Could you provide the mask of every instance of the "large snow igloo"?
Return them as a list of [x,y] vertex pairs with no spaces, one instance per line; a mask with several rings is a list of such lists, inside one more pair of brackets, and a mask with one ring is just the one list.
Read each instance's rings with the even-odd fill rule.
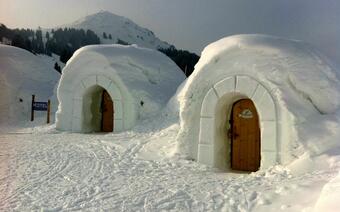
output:
[[138,119],[143,119],[154,116],[163,108],[174,93],[179,85],[185,78],[183,72],[165,55],[155,50],[140,48],[136,46],[106,45],[96,45],[84,47],[76,51],[65,67],[57,91],[59,106],[56,115],[56,129],[77,132],[97,132],[101,131],[108,132],[112,131],[117,132],[127,130],[133,127]]
[[[235,170],[254,171],[277,164],[284,164],[301,155],[308,147],[301,142],[305,132],[302,126],[310,117],[334,112],[339,106],[340,96],[339,81],[336,73],[318,53],[305,43],[262,35],[238,35],[225,38],[211,44],[205,48],[193,73],[189,78],[179,94],[181,127],[177,138],[178,142],[178,152],[201,163],[226,170]],[[319,127],[324,127],[322,122]],[[318,142],[319,146],[325,145]]]

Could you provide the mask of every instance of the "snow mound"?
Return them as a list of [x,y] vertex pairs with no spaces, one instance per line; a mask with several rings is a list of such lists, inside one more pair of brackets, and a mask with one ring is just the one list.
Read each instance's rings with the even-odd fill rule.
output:
[[[329,145],[322,142],[326,137],[338,136],[334,129],[339,127],[338,116],[331,116],[339,109],[340,101],[340,83],[336,71],[325,58],[309,45],[300,41],[290,40],[264,35],[236,35],[224,38],[209,45],[204,49],[192,75],[188,79],[185,85],[177,96],[180,106],[181,129],[178,135],[178,151],[196,160],[199,151],[198,142],[200,138],[200,116],[207,111],[214,110],[215,106],[211,104],[211,109],[202,107],[203,100],[209,90],[213,90],[212,95],[222,98],[219,93],[219,89],[231,89],[232,93],[239,93],[240,98],[258,99],[255,104],[259,111],[261,119],[266,119],[267,123],[261,122],[261,130],[266,138],[268,148],[272,148],[269,152],[276,152],[265,156],[265,158],[273,157],[272,161],[284,163],[308,150],[314,129],[318,129],[320,140],[313,144],[313,153],[319,153],[336,144],[334,138]],[[264,91],[263,97],[258,96],[259,87]],[[273,118],[264,117],[272,112],[273,109]],[[318,125],[320,121],[327,124],[322,126]],[[228,114],[218,114],[223,117]],[[268,121],[273,121],[271,127]],[[274,143],[274,147],[268,147]],[[262,102],[260,106],[257,102]],[[331,136],[327,133],[331,131]]]
[[[137,47],[136,45],[127,46],[117,45],[94,45],[81,48],[76,51],[63,70],[63,74],[58,89],[58,98],[60,103],[58,111],[59,120],[57,120],[57,128],[65,130],[71,129],[74,124],[71,119],[74,116],[82,119],[83,110],[76,106],[72,109],[73,104],[82,105],[87,91],[93,87],[99,87],[108,91],[114,103],[115,117],[114,126],[117,131],[131,128],[135,124],[136,120],[154,116],[165,107],[170,98],[174,95],[178,86],[184,81],[185,76],[175,63],[163,54],[157,51],[149,49]],[[79,128],[72,131],[84,131]],[[80,122],[78,126],[82,126]]]
[[[0,124],[17,125],[18,121],[27,121],[30,119],[31,101],[31,95],[36,94],[36,101],[45,101],[53,95],[53,89],[57,82],[60,75],[44,60],[25,50],[10,46],[0,45],[0,100],[1,98],[0,107]],[[35,115],[40,116],[39,111]]]
[[340,207],[340,203],[339,205],[340,199],[340,171],[339,174],[333,179],[326,184],[323,188],[320,196],[314,208],[314,212],[321,211],[330,211],[328,212],[335,211],[339,211]]

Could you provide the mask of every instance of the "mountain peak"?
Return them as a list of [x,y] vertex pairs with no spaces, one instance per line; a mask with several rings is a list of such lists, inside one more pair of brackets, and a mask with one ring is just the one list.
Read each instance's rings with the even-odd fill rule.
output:
[[[141,27],[131,20],[125,17],[117,15],[108,11],[102,10],[94,14],[89,15],[74,22],[70,24],[66,25],[66,27],[75,28],[89,29],[95,32],[100,38],[102,43],[107,44],[116,43],[119,41],[123,41],[130,44],[136,44],[143,47],[155,49],[164,48],[169,48],[171,45],[157,38],[151,30]],[[106,35],[111,35],[112,39],[104,38],[104,31]]]

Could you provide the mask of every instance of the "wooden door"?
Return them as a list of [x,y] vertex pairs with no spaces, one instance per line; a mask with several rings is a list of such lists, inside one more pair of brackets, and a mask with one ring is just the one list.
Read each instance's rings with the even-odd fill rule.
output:
[[243,99],[234,103],[232,110],[231,121],[232,125],[231,146],[231,168],[235,170],[250,171],[257,171],[260,166],[260,133],[259,120],[257,112],[254,103],[249,99]]
[[102,102],[101,106],[102,108],[102,119],[101,130],[104,132],[112,132],[113,130],[113,119],[114,113],[113,106],[113,102],[110,96],[106,90],[104,90],[102,94]]

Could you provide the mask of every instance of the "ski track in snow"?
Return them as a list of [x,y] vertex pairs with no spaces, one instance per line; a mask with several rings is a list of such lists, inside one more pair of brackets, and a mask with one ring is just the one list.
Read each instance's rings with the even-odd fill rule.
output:
[[160,156],[158,160],[148,160],[142,157],[140,152],[149,143],[175,139],[176,133],[172,130],[163,130],[162,132],[148,133],[137,133],[129,132],[118,134],[79,134],[51,132],[45,133],[41,132],[29,134],[0,134],[0,207],[0,211],[271,211],[275,210],[294,211],[300,211],[314,205],[324,184],[337,174],[338,165],[334,170],[326,169],[303,174],[299,176],[293,176],[284,167],[276,166],[268,170],[250,174],[224,173],[196,163],[192,161]]

